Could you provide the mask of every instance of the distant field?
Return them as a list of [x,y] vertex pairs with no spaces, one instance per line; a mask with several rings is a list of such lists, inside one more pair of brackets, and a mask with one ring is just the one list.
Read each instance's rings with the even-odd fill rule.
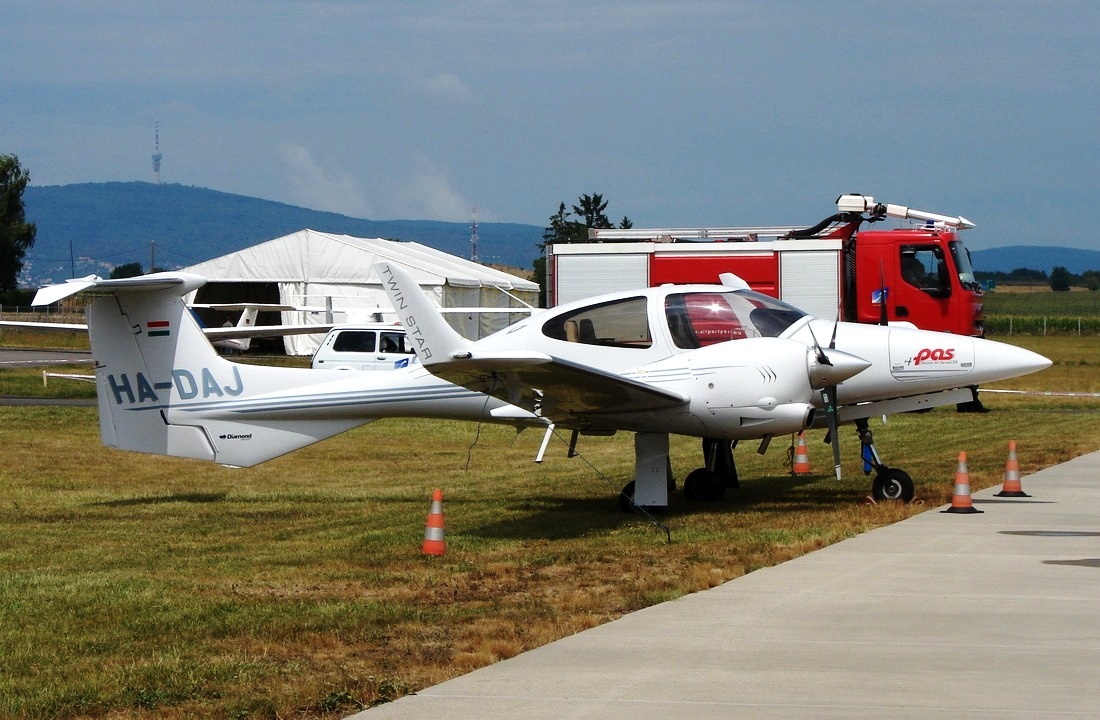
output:
[[1100,292],[1054,292],[1046,289],[1042,290],[1005,292],[1000,290],[986,293],[983,297],[986,314],[1021,316],[1046,315],[1096,317],[1100,317]]
[[1046,288],[1036,288],[1030,292],[1016,288],[1011,292],[998,290],[986,293],[983,297],[986,333],[990,336],[1029,334],[1033,335],[1050,334],[1100,334],[1100,292],[1054,292]]
[[[251,469],[229,469],[205,463],[107,450],[100,445],[95,408],[0,407],[0,539],[0,718],[334,718],[444,680],[650,605],[708,587],[949,502],[958,452],[966,450],[974,489],[1000,484],[1009,439],[1017,440],[1025,490],[1042,502],[1043,487],[1029,484],[1030,472],[1100,448],[1100,399],[987,394],[988,414],[959,414],[949,407],[872,423],[885,460],[912,473],[920,503],[864,505],[870,482],[859,469],[854,430],[843,428],[844,479],[838,483],[827,474],[829,451],[820,430],[809,434],[812,477],[791,477],[786,464],[790,438],[777,438],[763,457],[748,443],[737,450],[743,485],[720,504],[692,503],[676,493],[663,517],[672,539],[645,518],[618,513],[615,494],[632,472],[631,436],[582,439],[579,458],[567,459],[564,442],[554,441],[543,466],[531,462],[542,435],[493,426],[437,421],[380,421]],[[997,387],[1016,390],[1100,392],[1100,337],[1022,337],[1010,339],[1056,361],[1051,369]],[[426,559],[419,552],[432,487],[444,487],[448,554]],[[673,438],[673,470],[679,481],[699,462],[698,440]],[[48,395],[37,370],[0,370],[0,394],[17,385]]]

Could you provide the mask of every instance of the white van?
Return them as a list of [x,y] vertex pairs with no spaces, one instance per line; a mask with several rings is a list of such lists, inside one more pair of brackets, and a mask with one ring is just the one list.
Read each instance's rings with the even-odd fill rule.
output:
[[407,335],[400,325],[380,323],[335,326],[325,337],[312,358],[311,365],[314,369],[367,370],[388,371],[407,366],[416,361],[415,352],[406,345]]

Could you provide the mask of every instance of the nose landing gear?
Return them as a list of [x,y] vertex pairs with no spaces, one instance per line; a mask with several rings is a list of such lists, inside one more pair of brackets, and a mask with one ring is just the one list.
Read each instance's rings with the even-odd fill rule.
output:
[[909,502],[913,500],[915,493],[914,483],[910,476],[902,470],[886,466],[881,460],[874,445],[872,432],[866,418],[855,421],[861,444],[861,453],[864,463],[863,469],[865,474],[876,473],[872,485],[872,496],[875,501],[894,500]]

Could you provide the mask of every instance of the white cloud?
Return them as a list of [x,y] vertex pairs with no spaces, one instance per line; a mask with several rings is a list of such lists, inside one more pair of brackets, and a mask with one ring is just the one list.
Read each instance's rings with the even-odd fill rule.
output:
[[339,213],[355,217],[370,217],[371,209],[359,180],[349,173],[334,165],[317,162],[308,148],[294,144],[279,145],[279,154],[287,172],[287,182],[295,204],[314,209]]
[[460,222],[469,220],[473,206],[463,195],[453,188],[446,172],[425,158],[419,157],[412,177],[394,190],[393,218],[410,218]]
[[425,92],[431,97],[459,105],[470,104],[473,100],[473,93],[469,86],[454,74],[441,74],[426,81],[423,86]]

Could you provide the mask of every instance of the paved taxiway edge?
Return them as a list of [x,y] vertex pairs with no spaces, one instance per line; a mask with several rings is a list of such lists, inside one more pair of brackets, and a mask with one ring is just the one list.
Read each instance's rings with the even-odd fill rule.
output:
[[971,515],[943,514],[936,509],[696,594],[638,612],[354,716],[360,720],[419,717],[438,720],[504,718],[806,718],[1055,718],[1100,717],[1100,536],[1100,455],[1099,451],[1023,478],[1023,487],[1033,498],[996,499],[997,487],[974,493],[974,505],[985,512]]

